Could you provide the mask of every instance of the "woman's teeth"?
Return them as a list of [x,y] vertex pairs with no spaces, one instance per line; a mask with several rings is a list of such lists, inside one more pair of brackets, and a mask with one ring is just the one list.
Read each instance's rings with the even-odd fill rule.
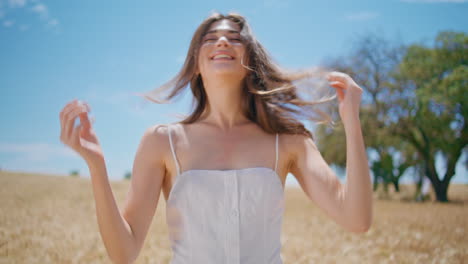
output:
[[213,60],[222,59],[227,59],[232,60],[233,58],[233,57],[223,54],[219,54],[221,55],[217,55],[213,57]]

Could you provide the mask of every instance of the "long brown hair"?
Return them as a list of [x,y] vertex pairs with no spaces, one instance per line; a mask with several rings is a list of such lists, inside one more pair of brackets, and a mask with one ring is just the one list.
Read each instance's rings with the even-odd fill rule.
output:
[[[188,124],[196,122],[208,106],[207,97],[201,76],[198,72],[198,58],[202,37],[214,22],[226,19],[230,20],[239,25],[241,38],[246,47],[247,65],[243,65],[249,70],[244,82],[242,93],[242,110],[248,119],[257,124],[269,133],[305,134],[313,139],[312,133],[298,119],[303,118],[320,123],[333,123],[329,115],[314,106],[332,101],[337,95],[325,96],[318,100],[308,101],[301,99],[298,95],[298,85],[293,83],[295,81],[304,80],[308,77],[324,77],[326,71],[317,67],[309,70],[288,72],[275,64],[263,46],[257,41],[244,17],[235,13],[224,14],[214,13],[203,21],[198,27],[192,38],[186,58],[181,70],[173,79],[156,89],[140,95],[153,102],[162,104],[169,103],[170,99],[177,95],[189,84],[193,95],[193,102],[195,106],[192,112],[179,123]],[[168,89],[172,89],[165,99],[155,99],[157,95]],[[315,85],[312,89],[319,90],[320,85]]]

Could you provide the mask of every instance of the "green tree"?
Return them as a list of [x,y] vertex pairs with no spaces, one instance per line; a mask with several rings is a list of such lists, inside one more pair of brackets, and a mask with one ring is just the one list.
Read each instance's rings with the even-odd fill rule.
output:
[[70,176],[75,177],[79,177],[79,170],[71,170],[70,172]]
[[126,180],[131,179],[131,171],[130,173],[129,171],[125,173],[124,178],[124,179],[128,179]]
[[[468,37],[465,33],[445,31],[438,34],[433,47],[429,47],[421,45],[410,45],[395,75],[396,81],[393,86],[392,92],[388,97],[387,103],[390,107],[391,125],[391,131],[400,138],[414,147],[422,161],[423,171],[430,180],[438,201],[444,202],[448,201],[447,193],[450,181],[454,175],[456,164],[464,152],[468,141],[467,130],[467,120],[468,110],[466,106],[468,99],[468,94],[466,90],[468,86]],[[442,154],[445,170],[442,176],[436,169],[436,154]]]

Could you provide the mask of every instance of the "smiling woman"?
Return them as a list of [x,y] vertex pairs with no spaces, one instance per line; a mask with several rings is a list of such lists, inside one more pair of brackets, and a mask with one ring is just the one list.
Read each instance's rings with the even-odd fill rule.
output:
[[[87,161],[92,179],[100,232],[110,258],[117,263],[131,263],[136,259],[144,243],[162,191],[166,202],[166,217],[173,256],[171,264],[194,263],[281,263],[281,229],[284,210],[284,183],[289,172],[297,179],[306,195],[334,221],[350,232],[364,232],[369,229],[372,219],[371,184],[359,118],[359,108],[362,90],[347,74],[315,70],[287,72],[274,64],[264,48],[254,37],[245,19],[237,14],[213,14],[198,27],[192,39],[184,65],[177,76],[157,90],[143,96],[157,103],[165,103],[187,86],[191,89],[196,105],[194,111],[179,123],[151,125],[143,135],[135,157],[130,188],[123,210],[119,211],[109,185],[103,153],[88,117],[89,105],[72,101],[62,110],[60,117],[62,128],[61,140],[74,149]],[[341,184],[336,175],[326,163],[315,145],[312,135],[297,118],[302,116],[315,121],[330,121],[327,115],[312,108],[316,104],[328,102],[336,98],[339,102],[339,112],[346,131],[347,165],[347,180],[345,185]],[[338,94],[312,103],[299,97],[295,82],[311,76],[322,78],[329,85],[336,89]],[[156,99],[154,95],[171,88],[170,94],[164,100]],[[72,123],[78,115],[82,123],[75,128]]]

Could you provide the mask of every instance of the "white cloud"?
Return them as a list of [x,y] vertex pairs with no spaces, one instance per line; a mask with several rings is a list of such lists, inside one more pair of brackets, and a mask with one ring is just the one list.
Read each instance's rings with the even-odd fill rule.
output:
[[362,12],[354,13],[346,15],[345,17],[347,20],[356,21],[364,21],[374,19],[378,17],[379,15],[378,13],[374,12],[368,12],[364,11]]
[[59,23],[57,19],[52,19],[50,20],[49,20],[48,24],[52,26],[55,26],[59,24],[57,23]]
[[25,6],[26,4],[26,0],[9,0],[8,2],[10,7],[15,8],[20,8]]
[[14,23],[14,21],[10,20],[6,20],[3,22],[3,26],[6,27],[11,27]]
[[19,29],[21,30],[19,31],[25,31],[29,29],[29,26],[27,25],[20,25]]
[[48,11],[47,7],[43,4],[39,3],[40,4],[37,4],[31,8],[32,11],[39,14],[39,15],[43,17],[47,17],[48,15]]
[[[14,24],[10,17],[18,16],[18,11],[10,12],[12,8],[13,9],[24,10],[28,10],[33,13],[37,15],[44,23],[46,27],[50,29],[55,28],[59,25],[59,20],[51,16],[48,7],[43,3],[39,0],[0,0],[0,20],[5,27],[10,27]],[[20,31],[25,31],[30,27],[27,25],[21,24],[21,19],[17,19],[19,23],[17,27]]]
[[468,0],[401,0],[402,2],[415,3],[464,3],[468,2]]
[[0,151],[9,154],[19,154],[24,161],[25,162],[41,162],[50,161],[59,157],[64,157],[75,158],[80,156],[72,150],[64,146],[60,146],[46,143],[0,143]]

